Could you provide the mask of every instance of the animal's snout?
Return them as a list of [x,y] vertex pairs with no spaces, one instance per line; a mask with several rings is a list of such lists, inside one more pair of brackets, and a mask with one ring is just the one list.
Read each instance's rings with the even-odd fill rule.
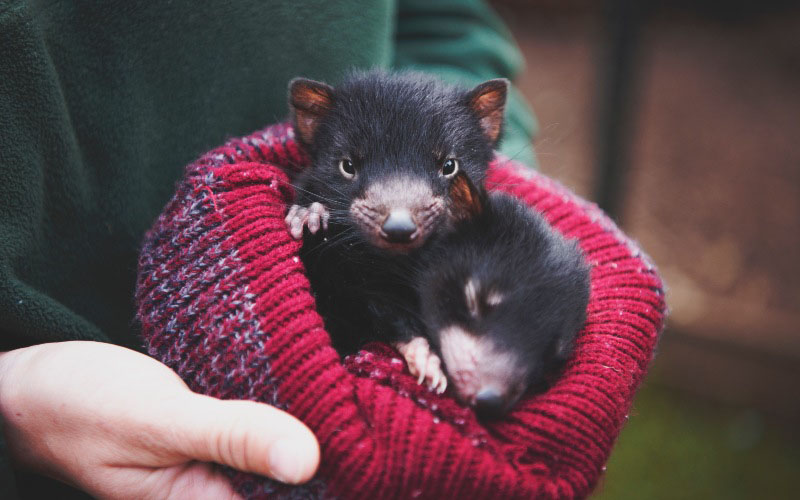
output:
[[393,243],[404,243],[412,241],[416,237],[417,227],[408,209],[393,209],[380,227],[385,235],[385,239]]
[[423,245],[426,240],[436,229],[446,212],[445,198],[433,194],[430,181],[425,177],[408,173],[375,180],[367,186],[362,196],[353,200],[349,210],[352,219],[369,242],[379,248],[393,252],[406,254]]
[[475,410],[479,418],[486,419],[496,418],[502,415],[504,412],[506,404],[506,398],[499,392],[493,388],[484,388],[479,391],[475,398]]

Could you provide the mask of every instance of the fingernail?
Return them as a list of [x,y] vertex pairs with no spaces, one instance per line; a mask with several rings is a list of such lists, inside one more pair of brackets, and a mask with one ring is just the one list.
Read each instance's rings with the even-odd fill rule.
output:
[[270,448],[268,458],[270,471],[273,478],[281,482],[295,484],[304,479],[303,475],[306,468],[306,462],[310,459],[303,445],[302,440],[298,439],[281,438],[274,443]]

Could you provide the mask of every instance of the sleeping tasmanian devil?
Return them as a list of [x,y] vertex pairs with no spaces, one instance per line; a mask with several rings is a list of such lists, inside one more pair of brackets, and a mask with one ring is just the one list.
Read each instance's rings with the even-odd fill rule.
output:
[[414,283],[417,251],[433,236],[450,230],[454,221],[449,197],[452,180],[460,171],[481,186],[501,132],[508,82],[502,79],[487,81],[470,90],[457,89],[418,73],[394,74],[372,72],[354,75],[336,88],[303,78],[290,82],[289,99],[297,137],[311,155],[311,164],[296,181],[297,197],[285,220],[293,237],[304,238],[301,256],[328,332],[339,353],[353,352],[367,340],[379,340],[396,345],[411,361],[410,371],[443,391],[445,382],[440,370],[427,370],[428,356],[418,356],[418,343],[411,340],[424,338],[425,328],[419,317],[420,306]]
[[590,288],[589,269],[577,244],[564,238],[541,217],[521,201],[504,193],[488,193],[472,184],[467,176],[459,172],[451,184],[451,211],[455,222],[453,230],[437,236],[423,251],[417,276],[417,284],[423,321],[433,351],[440,355],[456,399],[475,408],[481,417],[497,417],[508,411],[528,389],[543,389],[549,376],[554,375],[572,352],[574,338],[584,323]]

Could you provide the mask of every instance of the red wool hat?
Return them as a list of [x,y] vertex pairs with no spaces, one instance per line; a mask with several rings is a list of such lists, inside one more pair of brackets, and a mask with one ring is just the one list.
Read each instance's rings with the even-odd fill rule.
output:
[[492,163],[486,186],[515,195],[540,212],[560,233],[578,240],[594,269],[586,324],[577,339],[574,354],[560,378],[544,393],[525,398],[501,421],[482,426],[471,411],[458,405],[447,393],[439,396],[416,384],[398,353],[384,344],[373,344],[342,361],[332,348],[298,256],[299,245],[285,229],[286,206],[294,196],[286,173],[306,167],[308,159],[295,141],[289,124],[277,124],[251,135],[229,141],[188,166],[174,196],[146,236],[139,263],[136,301],[148,353],[174,369],[194,391],[225,399],[247,399],[272,404],[297,416],[314,431],[322,447],[322,463],[315,479],[303,486],[291,487],[260,477],[227,469],[236,490],[245,497],[318,498],[574,498],[587,496],[596,484],[650,362],[663,322],[665,306],[661,280],[650,261],[596,206],[581,199],[547,177],[500,157]]

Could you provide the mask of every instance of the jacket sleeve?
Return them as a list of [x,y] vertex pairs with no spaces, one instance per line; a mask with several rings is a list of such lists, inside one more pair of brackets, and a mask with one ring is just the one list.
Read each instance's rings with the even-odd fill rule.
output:
[[[451,82],[473,85],[492,78],[504,77],[512,80],[520,73],[524,66],[523,58],[508,30],[495,13],[482,0],[400,0],[397,17],[394,67],[398,69],[412,69],[434,73]],[[512,88],[507,102],[504,135],[501,152],[530,166],[537,166],[531,140],[538,126],[529,107],[516,89]]]
[[[57,181],[46,168],[48,160],[59,159],[69,161],[71,145],[60,140],[69,126],[60,108],[64,103],[59,98],[57,77],[40,36],[20,2],[0,3],[0,122],[0,184],[2,191],[0,198],[0,352],[49,341],[84,339],[105,340],[99,330],[40,289],[30,275],[30,261],[39,255],[43,243],[52,237],[44,223],[53,214],[48,212],[48,198],[44,195],[48,182]],[[0,499],[17,499],[17,490],[6,444],[0,432]]]

